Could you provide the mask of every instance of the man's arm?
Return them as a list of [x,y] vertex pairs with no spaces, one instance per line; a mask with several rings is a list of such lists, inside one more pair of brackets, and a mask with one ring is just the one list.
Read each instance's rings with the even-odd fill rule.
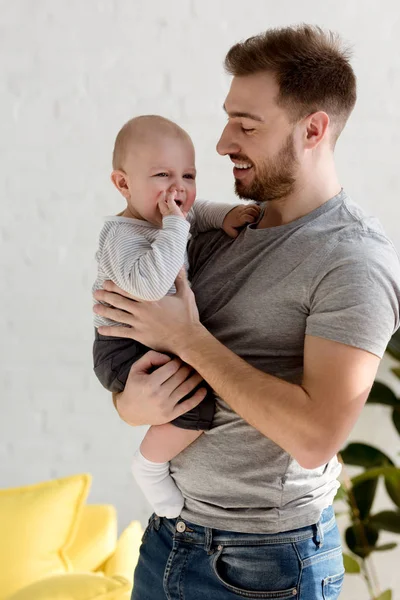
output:
[[304,377],[301,385],[293,384],[255,369],[224,346],[203,329],[190,334],[191,343],[178,352],[182,359],[193,366],[227,404],[245,420],[292,455],[303,468],[313,469],[326,463],[339,451],[355,423],[367,398],[376,374],[380,359],[369,352],[321,338],[306,335],[304,358]]
[[[97,298],[117,308],[100,305],[94,309],[107,318],[125,323],[132,328],[124,328],[122,335],[134,338],[158,350],[174,352],[186,363],[190,364],[232,408],[236,412],[258,430],[292,455],[303,467],[311,469],[324,464],[333,457],[345,441],[359,414],[371,388],[380,359],[372,353],[350,346],[310,335],[306,336],[304,354],[304,377],[301,385],[293,384],[258,370],[232,352],[211,335],[199,322],[194,297],[182,272],[176,282],[177,294],[152,304],[133,302],[126,297],[111,283],[106,284],[107,291],[96,292]],[[111,326],[101,330],[104,335],[118,335]]]

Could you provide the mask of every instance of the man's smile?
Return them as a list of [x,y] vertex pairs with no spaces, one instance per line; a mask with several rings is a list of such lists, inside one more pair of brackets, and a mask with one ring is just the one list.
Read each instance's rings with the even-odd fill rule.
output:
[[231,157],[231,161],[232,161],[234,165],[233,172],[235,179],[242,179],[251,171],[253,167],[251,163],[251,162],[243,160],[238,159]]

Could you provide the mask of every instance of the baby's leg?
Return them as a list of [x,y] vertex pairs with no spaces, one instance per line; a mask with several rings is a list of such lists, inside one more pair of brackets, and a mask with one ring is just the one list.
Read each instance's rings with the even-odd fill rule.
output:
[[168,423],[160,426],[152,426],[146,434],[139,449],[134,456],[132,466],[132,471],[135,478],[149,502],[158,516],[164,516],[168,518],[173,518],[179,516],[184,504],[183,496],[177,487],[169,472],[169,461],[176,456],[198,438],[204,432],[196,430],[186,430]]

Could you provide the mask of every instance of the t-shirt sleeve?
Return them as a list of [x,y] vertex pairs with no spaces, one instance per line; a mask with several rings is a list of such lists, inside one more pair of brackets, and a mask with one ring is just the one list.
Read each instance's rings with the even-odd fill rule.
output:
[[306,334],[328,339],[369,351],[381,358],[391,337],[399,326],[400,286],[400,265],[398,256],[392,244],[383,236],[366,236],[359,238],[340,242],[327,258],[323,262],[314,279],[310,292],[310,312],[306,324]]

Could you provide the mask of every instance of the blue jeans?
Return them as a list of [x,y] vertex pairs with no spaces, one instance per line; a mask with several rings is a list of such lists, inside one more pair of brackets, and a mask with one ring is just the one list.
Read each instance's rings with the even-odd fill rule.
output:
[[206,528],[187,522],[180,518],[168,519],[152,515],[143,536],[138,564],[135,571],[134,584],[131,600],[231,600],[242,598],[257,600],[265,599],[294,600],[336,600],[339,596],[343,582],[344,572],[340,539],[332,506],[323,511],[320,521],[314,525],[276,534],[246,534]]

